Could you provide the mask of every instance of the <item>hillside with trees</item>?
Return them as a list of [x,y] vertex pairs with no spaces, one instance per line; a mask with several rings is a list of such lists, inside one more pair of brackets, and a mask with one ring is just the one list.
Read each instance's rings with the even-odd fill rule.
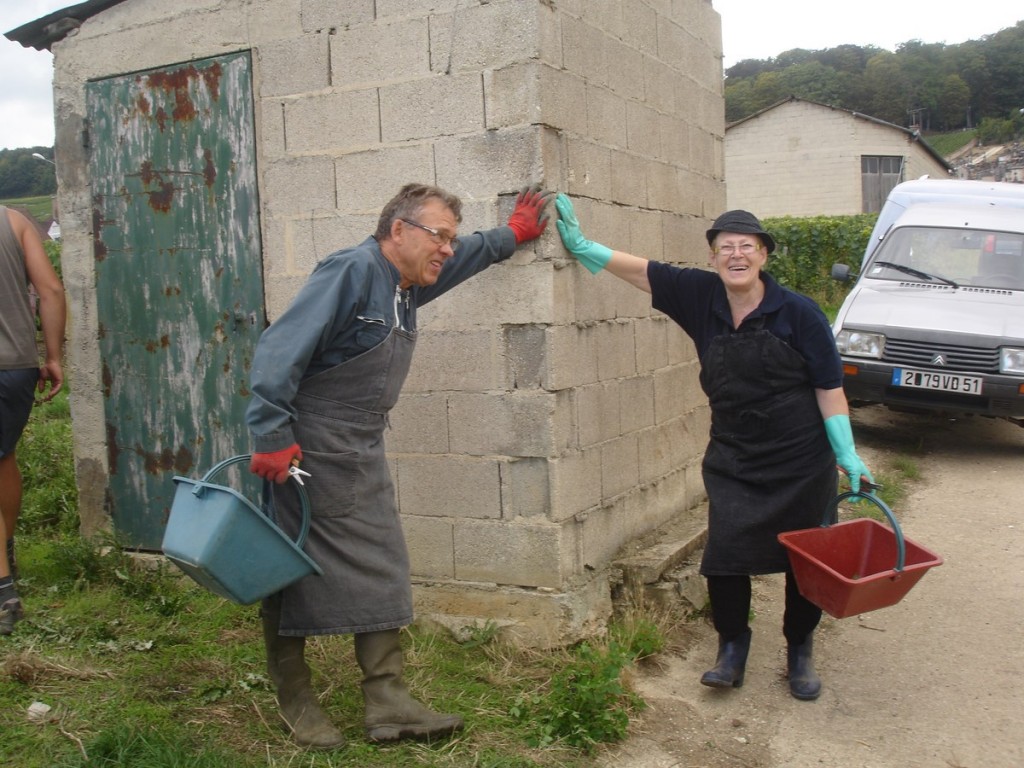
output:
[[57,187],[54,164],[34,157],[33,154],[39,154],[48,159],[52,159],[53,151],[51,147],[38,147],[0,150],[0,199],[41,196],[56,194]]
[[893,52],[870,46],[845,45],[822,50],[792,49],[767,60],[744,59],[725,71],[726,122],[735,122],[791,96],[859,112],[899,125],[918,128],[924,133],[976,129],[981,143],[1010,142],[1024,130],[1024,20],[1013,26],[975,40],[953,45],[924,43],[914,39],[903,43]]

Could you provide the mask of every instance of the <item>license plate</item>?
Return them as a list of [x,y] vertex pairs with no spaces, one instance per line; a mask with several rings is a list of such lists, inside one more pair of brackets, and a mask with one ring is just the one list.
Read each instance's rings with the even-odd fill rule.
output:
[[982,395],[982,378],[951,373],[898,368],[893,370],[892,381],[893,386],[943,391],[976,395]]

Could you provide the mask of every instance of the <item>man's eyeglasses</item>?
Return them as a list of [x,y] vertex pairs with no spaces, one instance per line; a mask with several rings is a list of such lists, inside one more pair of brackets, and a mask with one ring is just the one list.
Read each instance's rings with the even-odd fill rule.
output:
[[745,243],[738,246],[734,246],[730,245],[722,246],[714,250],[714,254],[728,257],[733,255],[738,252],[744,256],[751,256],[755,251],[760,250],[762,246],[758,244]]
[[457,248],[459,244],[459,238],[443,233],[438,230],[408,219],[403,218],[400,220],[407,224],[425,231],[430,235],[434,242],[441,246],[449,245],[453,250]]

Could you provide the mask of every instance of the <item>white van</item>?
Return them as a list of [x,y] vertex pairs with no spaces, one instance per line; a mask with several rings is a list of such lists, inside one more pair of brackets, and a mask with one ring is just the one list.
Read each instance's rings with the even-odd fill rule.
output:
[[[863,257],[860,275],[837,314],[833,329],[844,366],[844,387],[851,404],[880,403],[894,409],[1005,417],[1024,426],[1024,184],[958,180],[918,180],[896,185],[886,201]],[[832,277],[849,280],[849,267],[835,264]]]

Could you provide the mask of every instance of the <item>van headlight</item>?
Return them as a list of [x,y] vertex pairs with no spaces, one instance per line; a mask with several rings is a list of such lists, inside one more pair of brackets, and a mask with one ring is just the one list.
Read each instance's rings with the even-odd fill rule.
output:
[[1004,347],[1000,349],[1000,372],[1006,374],[1011,374],[1024,375],[1024,348]]
[[886,337],[882,334],[850,330],[841,330],[836,336],[836,345],[840,354],[861,357],[868,357],[878,359],[882,358]]

